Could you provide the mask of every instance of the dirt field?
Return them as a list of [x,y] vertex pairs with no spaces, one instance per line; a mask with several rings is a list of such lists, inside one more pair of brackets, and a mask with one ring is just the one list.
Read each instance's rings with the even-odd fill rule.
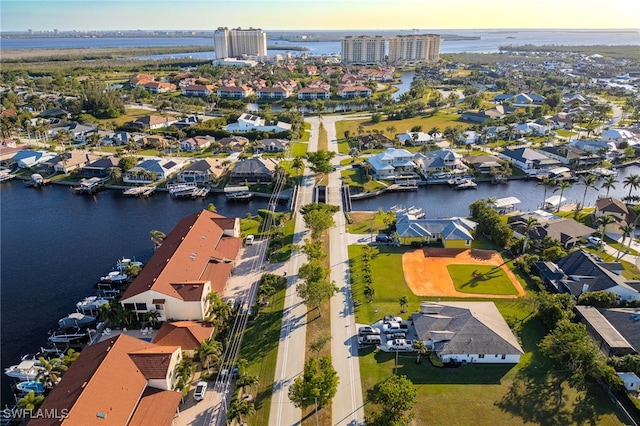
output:
[[477,294],[463,293],[456,290],[447,269],[447,265],[457,264],[498,266],[505,262],[497,252],[489,250],[465,249],[448,249],[424,248],[405,253],[402,258],[403,270],[405,279],[413,293],[419,296],[436,296],[501,298],[513,298],[526,295],[519,282],[506,265],[502,265],[501,268],[509,278],[518,292],[518,296],[509,295]]

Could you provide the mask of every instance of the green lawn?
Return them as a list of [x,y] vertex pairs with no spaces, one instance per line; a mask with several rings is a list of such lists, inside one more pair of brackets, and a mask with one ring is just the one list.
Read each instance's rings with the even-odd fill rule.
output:
[[302,142],[308,142],[310,138],[310,134],[311,124],[306,122],[304,124],[304,131],[302,136],[299,141]]
[[353,222],[350,224],[346,224],[347,232],[355,234],[369,234],[372,232],[376,234],[388,228],[384,223],[381,215],[378,215],[377,212],[362,212],[356,211],[350,213]]
[[[414,409],[415,418],[412,424],[453,425],[580,424],[617,425],[622,423],[608,399],[598,387],[583,392],[570,388],[564,379],[566,371],[558,371],[555,363],[540,354],[537,344],[547,331],[539,320],[532,316],[532,308],[524,298],[510,300],[493,300],[497,307],[518,338],[525,352],[518,365],[470,365],[455,369],[435,368],[425,357],[420,365],[415,364],[415,355],[400,355],[397,372],[408,376],[414,383],[418,392],[417,403]],[[372,303],[367,303],[363,295],[362,264],[362,246],[348,246],[354,298],[358,301],[355,308],[357,323],[369,324],[388,314],[400,315],[407,319],[409,314],[400,312],[399,298],[404,295],[409,299],[408,313],[418,311],[419,303],[430,298],[414,296],[408,288],[402,273],[401,254],[408,249],[385,246],[373,247],[371,266],[375,295]],[[360,367],[366,414],[370,414],[376,407],[367,401],[369,393],[377,383],[394,373],[395,355],[368,350],[360,352]]]
[[328,151],[328,135],[326,130],[323,124],[321,122],[320,124],[318,134],[318,148],[319,152],[321,150]]
[[127,122],[133,121],[138,118],[149,115],[162,115],[156,112],[143,109],[126,109],[125,114],[119,117],[112,119],[97,119],[97,123],[104,124],[115,122],[119,127]]
[[386,185],[378,181],[372,180],[366,180],[364,174],[363,169],[359,169],[349,168],[341,171],[341,175],[343,183],[355,188],[359,188],[366,192],[374,192],[382,189],[386,187]]
[[249,373],[258,377],[259,383],[255,391],[256,398],[254,402],[256,410],[256,415],[244,419],[247,424],[266,425],[268,423],[277,357],[278,347],[283,311],[285,291],[285,286],[277,287],[277,293],[272,297],[269,305],[261,307],[258,315],[247,327],[243,337],[241,349],[239,357],[246,359],[249,363],[247,369]]
[[291,156],[296,157],[303,157],[307,153],[308,147],[308,143],[304,142],[297,142],[293,144]]
[[457,290],[464,293],[478,294],[518,295],[517,291],[504,271],[500,268],[492,266],[478,265],[448,265],[447,269]]
[[269,260],[273,263],[282,262],[290,259],[293,246],[293,237],[295,226],[295,214],[280,227],[282,232],[281,237],[272,239],[270,243]]

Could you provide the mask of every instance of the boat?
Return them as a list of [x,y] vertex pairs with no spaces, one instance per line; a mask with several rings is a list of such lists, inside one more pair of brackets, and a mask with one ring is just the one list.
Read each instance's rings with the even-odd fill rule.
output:
[[85,180],[85,178],[81,179],[78,185],[71,187],[75,192],[81,194],[93,194],[99,191],[103,188],[104,183],[104,179],[97,177],[93,177]]
[[43,186],[44,184],[44,179],[42,175],[37,173],[33,173],[30,177],[31,180],[30,181],[31,185],[35,187]]
[[226,196],[228,200],[232,201],[236,201],[249,200],[251,199],[253,195],[251,192],[245,191],[240,191],[236,192],[232,192],[226,193]]
[[80,344],[84,343],[89,340],[90,334],[87,328],[77,327],[71,326],[73,327],[64,327],[57,330],[49,336],[48,341],[52,344],[58,344],[73,345]]
[[16,389],[24,393],[28,393],[28,392],[32,391],[36,394],[42,394],[44,391],[44,387],[43,383],[33,380],[25,381],[20,382],[15,385]]
[[128,279],[128,275],[120,271],[110,271],[107,275],[100,277],[100,283],[106,283],[118,285],[124,284]]
[[89,296],[84,299],[76,304],[78,311],[82,313],[89,314],[98,313],[104,305],[106,305],[110,302],[107,299],[99,298],[96,296]]
[[95,323],[98,319],[94,316],[88,315],[78,312],[74,312],[65,317],[60,319],[58,322],[59,327],[63,328],[64,327],[76,326],[77,327],[89,326]]
[[5,374],[10,377],[25,381],[35,380],[36,377],[45,369],[40,362],[34,355],[26,355],[22,357],[20,364],[10,366],[5,369]]
[[176,198],[192,196],[197,189],[197,185],[193,183],[187,184],[179,184],[167,185],[170,195]]
[[141,262],[134,260],[136,259],[124,258],[118,260],[116,263],[115,270],[121,271],[125,271],[130,267],[138,267],[142,268],[144,264]]
[[455,187],[459,190],[473,189],[477,189],[477,183],[474,182],[468,179],[466,179]]
[[426,215],[422,208],[417,208],[412,206],[412,207],[408,209],[406,213],[409,215],[411,215],[417,219],[422,219],[426,217]]

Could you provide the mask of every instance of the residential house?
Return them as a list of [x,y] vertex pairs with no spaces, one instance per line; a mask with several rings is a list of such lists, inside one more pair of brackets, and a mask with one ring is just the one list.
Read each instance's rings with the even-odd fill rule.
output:
[[556,145],[539,148],[539,152],[574,170],[590,168],[596,166],[600,161],[600,157],[594,154],[570,145]]
[[508,223],[514,232],[515,238],[524,238],[527,234],[527,227],[526,223],[528,218],[533,218],[538,222],[529,228],[528,237],[532,242],[538,241],[542,242],[547,236],[560,242],[565,249],[569,249],[580,243],[580,241],[594,234],[597,230],[580,223],[570,218],[564,218],[540,211],[522,213],[508,217]]
[[616,374],[622,381],[624,386],[627,391],[637,395],[638,391],[640,388],[640,378],[635,373],[631,372],[617,372]]
[[340,78],[338,85],[343,86],[361,86],[367,82],[367,78],[359,75],[347,73]]
[[358,71],[358,75],[364,77],[368,80],[387,82],[394,80],[394,74],[395,68],[391,67],[387,69],[362,68]]
[[481,363],[506,363],[517,364],[524,352],[517,339],[493,302],[423,302],[420,307],[420,312],[412,314],[412,319],[418,339],[424,342],[427,348],[435,351],[436,355],[444,362]]
[[459,170],[463,171],[469,168],[462,162],[462,156],[451,149],[440,149],[442,150],[431,151],[425,155],[418,152],[414,157],[414,162],[418,168],[427,173],[440,172],[447,170]]
[[193,161],[189,166],[177,173],[177,181],[183,183],[195,183],[199,185],[204,185],[218,180],[226,170],[225,166],[223,166],[223,160],[218,158],[207,158]]
[[278,132],[282,132],[291,130],[291,124],[279,121],[275,124],[266,125],[265,120],[258,116],[247,113],[243,113],[238,119],[237,123],[231,123],[224,127],[224,129],[232,133],[244,133],[252,131]]
[[603,130],[599,139],[605,142],[613,142],[618,148],[622,144],[626,144],[630,146],[640,145],[640,139],[635,136],[631,131],[623,129],[610,129],[606,130]]
[[258,99],[284,99],[288,98],[291,94],[290,90],[284,87],[280,86],[274,86],[270,87],[259,88],[256,92]]
[[224,87],[217,88],[217,96],[221,98],[227,98],[236,99],[245,98],[249,96],[253,93],[252,89],[246,86],[236,87],[238,86],[228,86]]
[[305,74],[309,76],[313,76],[318,74],[318,70],[317,66],[313,65],[305,65],[304,68]]
[[151,311],[160,312],[160,320],[164,321],[170,318],[176,320],[205,320],[209,307],[208,294],[213,291],[218,292],[222,291],[233,269],[241,244],[239,219],[229,218],[204,210],[198,213],[192,214],[182,219],[160,245],[140,273],[122,296],[120,302],[125,309],[141,314]]
[[185,117],[181,119],[174,124],[178,129],[181,129],[193,126],[199,123],[200,119],[196,116],[195,115],[191,116]]
[[373,134],[362,135],[357,137],[358,145],[360,150],[365,149],[378,148],[376,149],[385,148],[394,148],[394,141],[382,133],[371,133]]
[[249,143],[249,141],[247,138],[240,136],[236,136],[232,137],[223,138],[218,141],[225,151],[229,152],[243,152],[245,148]]
[[620,275],[624,268],[618,262],[605,262],[593,254],[581,250],[577,250],[554,262],[539,261],[534,264],[547,287],[555,291],[563,293],[567,292],[576,297],[585,292],[604,291],[615,293],[624,301],[632,301],[640,299],[640,294],[637,283],[629,282]]
[[206,97],[213,93],[214,87],[213,85],[192,84],[187,86],[182,89],[182,94],[185,96]]
[[123,182],[128,183],[151,183],[157,180],[162,180],[166,179],[171,175],[177,173],[181,168],[183,163],[181,162],[168,159],[147,159],[139,163],[134,167],[126,171],[123,177]]
[[510,102],[514,106],[522,107],[533,106],[539,106],[543,105],[546,99],[543,95],[531,94],[520,93],[515,95],[507,94],[499,94],[494,97],[494,102],[499,103]]
[[338,89],[338,95],[343,98],[347,99],[351,99],[359,97],[370,97],[372,94],[372,90],[365,86],[343,86]]
[[100,158],[90,163],[82,168],[82,175],[86,177],[102,177],[100,178],[108,177],[112,168],[117,167],[119,163],[119,159],[113,156],[109,156]]
[[59,162],[54,165],[54,170],[55,172],[67,174],[73,171],[85,167],[101,157],[83,151],[75,150],[73,151],[63,153]]
[[571,129],[573,126],[573,114],[565,112],[560,112],[552,116],[548,117],[549,122],[552,129]]
[[151,93],[158,94],[171,92],[176,90],[176,85],[166,82],[150,81],[152,82],[147,82],[140,85],[143,89]]
[[310,87],[306,87],[298,90],[298,94],[297,95],[298,99],[303,100],[311,100],[320,99],[325,100],[330,98],[330,93],[329,89],[322,88],[318,87],[316,88]]
[[97,130],[94,126],[81,124],[77,123],[70,123],[69,125],[52,129],[51,136],[54,137],[61,131],[68,131],[71,137],[72,141],[81,144],[85,144],[89,141],[89,136],[97,132]]
[[600,155],[616,149],[615,143],[611,142],[598,141],[592,140],[574,140],[569,142],[568,146],[573,146],[584,151]]
[[155,81],[155,76],[148,74],[139,73],[131,76],[129,82],[132,89],[142,85],[149,82]]
[[152,115],[147,116],[140,117],[133,121],[129,123],[131,126],[139,128],[145,130],[153,130],[162,128],[166,128],[179,121],[175,118],[170,116],[165,116],[167,117]]
[[403,149],[390,148],[385,151],[374,156],[368,158],[367,161],[372,167],[372,171],[378,179],[392,179],[398,176],[410,174],[415,174],[415,165],[413,162],[413,153]]
[[396,216],[396,232],[400,243],[404,245],[419,244],[435,242],[441,242],[444,248],[470,248],[471,243],[474,239],[472,233],[476,227],[476,223],[467,219],[461,218],[437,219],[418,219],[406,214],[401,214]]
[[639,325],[640,317],[635,309],[629,308],[598,308],[591,306],[577,305],[575,308],[579,320],[586,325],[587,330],[598,346],[601,352],[607,356],[622,356],[630,354],[636,355],[640,353],[640,329]]
[[202,151],[210,147],[213,142],[215,142],[215,138],[211,136],[194,136],[180,141],[180,150],[188,152],[195,152]]
[[482,123],[490,119],[499,120],[516,111],[517,109],[512,107],[501,105],[497,105],[494,107],[489,109],[476,111],[464,111],[461,115],[461,119],[465,121],[469,121],[473,122]]
[[254,148],[254,153],[269,152],[282,152],[286,151],[289,141],[281,139],[264,139],[257,142]]
[[37,151],[26,149],[16,152],[11,158],[11,160],[17,163],[18,168],[24,169],[33,167],[40,163],[56,158],[58,155],[54,153],[47,151]]
[[493,169],[499,169],[501,166],[501,160],[497,157],[490,155],[481,155],[477,156],[471,155],[466,155],[462,158],[464,163],[465,163],[471,167],[476,171],[482,174],[490,174]]
[[636,217],[634,211],[629,209],[627,205],[620,200],[612,197],[605,197],[596,199],[596,208],[594,214],[596,220],[605,215],[611,216],[614,220],[614,222],[606,226],[605,232],[613,231],[613,233],[620,234],[621,232],[619,228],[635,221]]
[[42,404],[39,412],[59,413],[59,418],[47,416],[32,417],[28,424],[32,426],[81,426],[98,424],[108,426],[172,425],[182,398],[182,393],[174,390],[178,380],[177,366],[183,358],[179,346],[161,346],[123,334],[116,336],[84,348],[77,359],[70,367]]
[[173,321],[171,322],[164,322],[154,337],[152,343],[161,346],[167,346],[180,347],[189,357],[193,357],[197,349],[203,342],[212,337],[215,328],[212,323],[200,321]]
[[328,93],[331,87],[330,84],[322,80],[312,80],[306,84],[307,89],[308,88],[320,88],[325,89]]
[[536,169],[548,169],[557,166],[560,162],[549,157],[530,148],[524,147],[525,148],[507,149],[498,154],[500,158],[510,161],[517,167],[524,171]]
[[427,144],[432,144],[436,142],[436,139],[427,133],[423,132],[413,132],[407,131],[407,132],[396,134],[395,137],[402,145],[407,146],[421,146]]
[[513,132],[517,135],[526,136],[526,135],[537,136],[548,134],[549,132],[548,126],[546,126],[532,122],[525,123],[521,123],[516,125]]
[[267,158],[249,158],[236,163],[230,174],[230,181],[233,183],[242,183],[246,181],[251,182],[271,182],[273,179],[274,171],[277,163],[271,159]]

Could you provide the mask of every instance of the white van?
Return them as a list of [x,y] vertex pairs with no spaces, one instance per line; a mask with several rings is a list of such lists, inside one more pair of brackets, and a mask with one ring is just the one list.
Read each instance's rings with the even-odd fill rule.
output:
[[248,235],[245,241],[246,245],[253,245],[254,241],[254,235]]

